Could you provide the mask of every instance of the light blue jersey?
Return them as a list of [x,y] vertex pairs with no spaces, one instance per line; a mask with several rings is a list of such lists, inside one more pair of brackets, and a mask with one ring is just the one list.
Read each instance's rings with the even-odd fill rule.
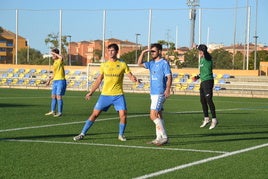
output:
[[150,94],[152,95],[163,94],[166,88],[167,76],[171,75],[171,70],[168,62],[164,59],[163,58],[158,61],[153,60],[144,63],[144,67],[150,71]]

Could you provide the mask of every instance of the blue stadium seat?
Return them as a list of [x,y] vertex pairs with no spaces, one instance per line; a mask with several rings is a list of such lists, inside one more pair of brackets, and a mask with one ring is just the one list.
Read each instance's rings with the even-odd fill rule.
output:
[[214,90],[217,91],[221,90],[221,87],[217,85],[217,86],[214,87]]
[[15,70],[13,68],[9,68],[8,71],[8,73],[11,73]]
[[225,80],[226,79],[230,78],[230,75],[229,74],[225,74],[222,76]]

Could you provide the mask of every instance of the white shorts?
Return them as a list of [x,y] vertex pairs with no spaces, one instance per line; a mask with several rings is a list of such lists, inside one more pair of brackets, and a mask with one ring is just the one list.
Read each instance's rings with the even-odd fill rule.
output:
[[164,94],[159,94],[161,95],[151,95],[151,110],[162,111],[163,109],[163,105],[165,101],[166,98],[165,98]]

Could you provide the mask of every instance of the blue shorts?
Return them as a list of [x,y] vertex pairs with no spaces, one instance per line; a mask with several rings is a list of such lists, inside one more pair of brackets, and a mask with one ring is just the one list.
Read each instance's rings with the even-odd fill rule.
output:
[[52,93],[50,94],[55,95],[61,96],[65,95],[66,89],[67,84],[66,86],[66,80],[54,80],[53,82],[52,89]]
[[94,109],[103,111],[107,111],[111,105],[113,105],[116,111],[125,110],[127,110],[126,103],[124,95],[108,96],[104,95],[100,95],[98,100],[94,108]]

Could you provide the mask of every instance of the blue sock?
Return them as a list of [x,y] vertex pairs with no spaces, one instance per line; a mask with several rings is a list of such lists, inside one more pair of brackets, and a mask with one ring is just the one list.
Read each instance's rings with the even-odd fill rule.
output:
[[125,131],[126,125],[127,124],[120,123],[119,126],[119,135],[123,135]]
[[57,103],[57,99],[56,98],[52,98],[51,103],[51,111],[54,111],[55,113]]
[[58,107],[58,113],[62,113],[63,105],[63,100],[62,99],[58,99],[57,101]]
[[86,121],[83,128],[81,132],[81,134],[85,135],[89,129],[93,124],[95,122],[89,121],[91,120],[86,120]]

